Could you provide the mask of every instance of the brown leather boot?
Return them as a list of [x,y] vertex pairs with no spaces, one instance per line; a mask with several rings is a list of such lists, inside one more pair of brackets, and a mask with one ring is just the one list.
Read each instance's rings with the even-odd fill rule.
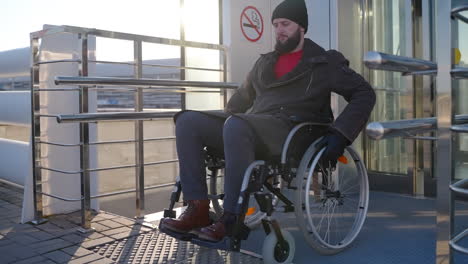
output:
[[176,232],[181,233],[187,233],[195,228],[199,228],[207,226],[211,223],[209,216],[209,205],[210,201],[208,200],[191,200],[187,201],[188,205],[185,211],[180,215],[178,219],[169,218],[165,218],[161,220],[164,227]]
[[201,239],[210,241],[217,242],[224,238],[226,236],[230,235],[236,220],[236,215],[229,212],[224,212],[220,219],[215,222],[210,226],[204,227],[196,231],[197,236]]

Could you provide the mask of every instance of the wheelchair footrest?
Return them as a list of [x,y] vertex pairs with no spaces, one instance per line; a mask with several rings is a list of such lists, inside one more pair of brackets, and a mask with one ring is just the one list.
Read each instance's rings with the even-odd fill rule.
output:
[[216,242],[212,241],[204,240],[197,237],[192,239],[191,242],[197,245],[212,249],[216,249],[230,251],[234,251],[239,252],[240,250],[240,242],[238,239],[237,241],[231,237],[225,237],[221,240]]
[[175,210],[165,209],[164,210],[164,218],[168,217],[169,218],[176,218],[176,212]]
[[197,236],[195,234],[187,233],[181,233],[173,231],[165,227],[162,223],[162,221],[161,221],[158,228],[160,232],[164,233],[176,239],[184,241],[190,241],[194,238]]

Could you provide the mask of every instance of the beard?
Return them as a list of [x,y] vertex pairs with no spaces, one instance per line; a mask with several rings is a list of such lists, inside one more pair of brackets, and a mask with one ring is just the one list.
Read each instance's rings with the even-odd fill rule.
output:
[[287,38],[287,40],[283,43],[281,43],[281,41],[277,39],[275,46],[275,50],[281,54],[283,54],[288,53],[292,51],[299,45],[301,38],[300,34],[300,30],[298,29],[291,37]]

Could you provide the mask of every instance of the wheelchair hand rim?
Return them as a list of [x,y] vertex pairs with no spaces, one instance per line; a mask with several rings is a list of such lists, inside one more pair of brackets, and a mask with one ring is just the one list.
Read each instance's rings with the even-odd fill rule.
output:
[[[311,165],[309,171],[307,176],[306,189],[304,193],[305,208],[307,215],[308,226],[314,234],[316,239],[323,245],[328,248],[335,249],[340,249],[345,248],[352,243],[359,233],[364,223],[365,218],[367,214],[368,202],[368,192],[362,191],[360,193],[359,209],[364,211],[360,213],[357,213],[353,224],[348,233],[343,239],[336,244],[331,244],[323,239],[316,229],[311,216],[310,205],[308,197],[310,190],[312,176],[319,161],[325,149],[325,147],[316,153],[314,157]],[[364,188],[368,188],[367,175],[365,168],[363,169],[359,157],[355,151],[350,147],[346,149],[351,156],[355,162],[356,168],[360,174],[364,173],[364,177],[361,177],[362,183]],[[361,206],[361,201],[363,203]]]

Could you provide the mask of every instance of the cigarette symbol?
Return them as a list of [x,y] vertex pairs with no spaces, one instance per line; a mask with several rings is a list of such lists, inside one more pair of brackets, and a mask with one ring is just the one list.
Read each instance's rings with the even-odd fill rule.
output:
[[257,25],[253,25],[248,23],[243,23],[243,26],[252,28],[256,29],[259,27]]

